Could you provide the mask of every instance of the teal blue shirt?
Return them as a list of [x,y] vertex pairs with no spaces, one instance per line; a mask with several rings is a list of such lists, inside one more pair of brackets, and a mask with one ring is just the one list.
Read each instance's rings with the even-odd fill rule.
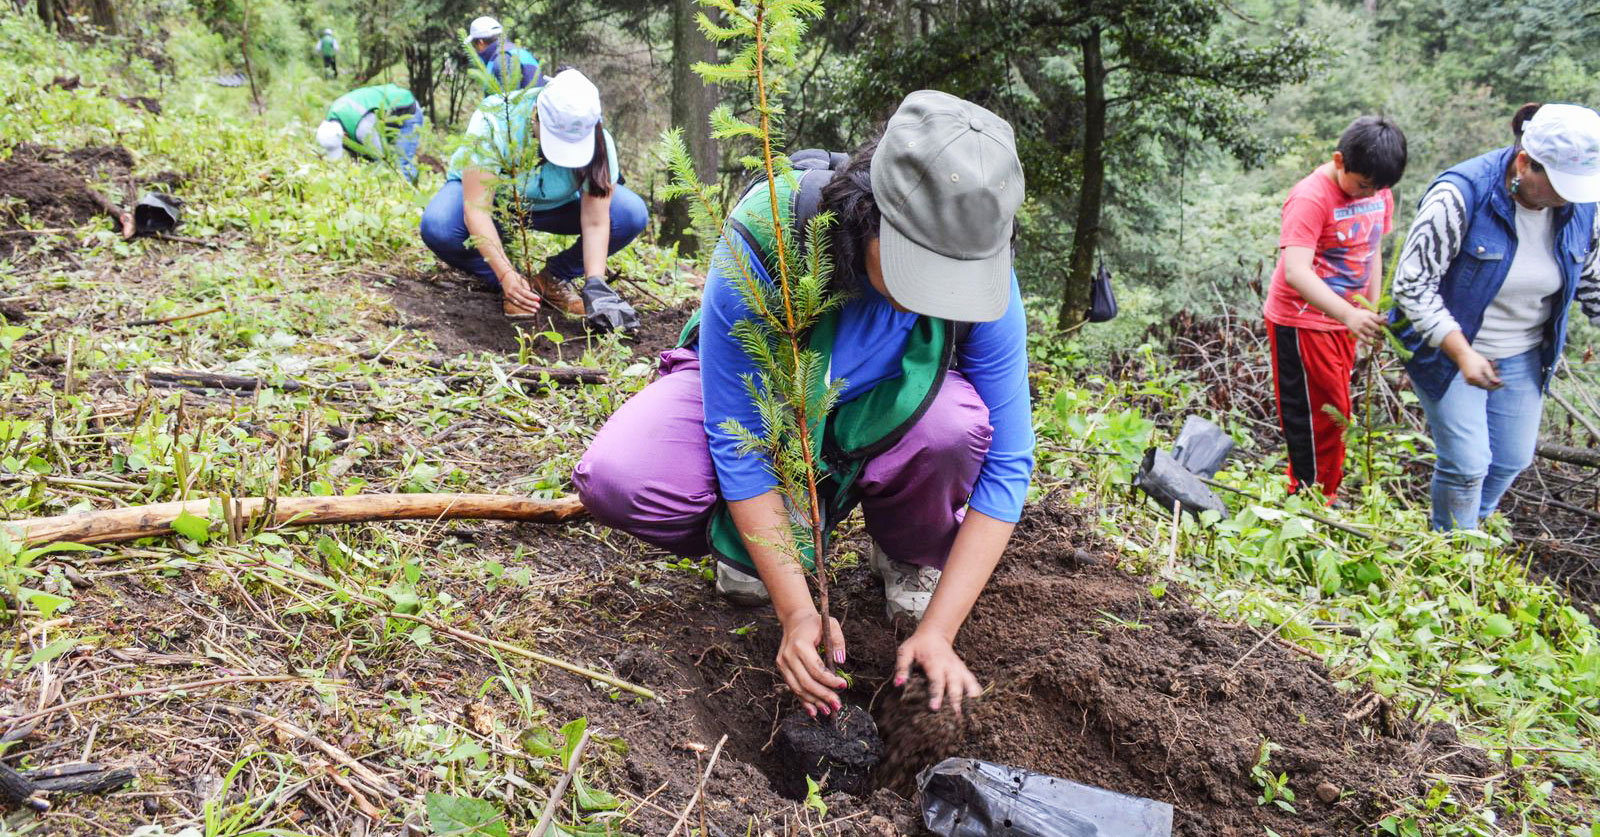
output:
[[[538,154],[536,139],[531,136],[530,123],[541,87],[486,97],[473,115],[467,128],[465,144],[453,154],[447,177],[452,180],[460,180],[462,170],[471,168],[498,176],[514,161],[519,173],[514,184],[534,212],[553,209],[580,199],[581,175],[577,170],[559,166],[545,160]],[[614,141],[609,132],[602,129],[612,184],[618,184],[620,177]]]

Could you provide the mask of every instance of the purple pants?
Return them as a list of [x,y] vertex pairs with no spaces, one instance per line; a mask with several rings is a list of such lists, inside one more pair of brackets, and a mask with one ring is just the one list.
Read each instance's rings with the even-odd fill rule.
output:
[[[581,500],[597,521],[678,555],[696,556],[708,554],[707,522],[720,496],[704,426],[699,358],[693,350],[679,348],[662,354],[661,376],[621,406],[603,426],[573,472],[573,479]],[[987,407],[963,375],[951,371],[927,412],[893,447],[869,461],[858,481],[867,530],[890,558],[940,569],[946,560],[992,438]]]

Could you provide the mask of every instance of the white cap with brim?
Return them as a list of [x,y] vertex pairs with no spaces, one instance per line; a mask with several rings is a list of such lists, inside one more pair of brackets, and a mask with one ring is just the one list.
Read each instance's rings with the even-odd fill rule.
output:
[[1532,159],[1542,165],[1553,188],[1560,197],[1571,203],[1600,203],[1600,114],[1586,107],[1570,104],[1545,104],[1523,125],[1522,147]]
[[495,18],[484,16],[472,21],[469,28],[469,39],[474,40],[495,38],[503,33],[503,27]]
[[1000,319],[1009,307],[1012,282],[1011,236],[1014,219],[1026,191],[1011,124],[983,107],[939,91],[924,90],[909,94],[891,118],[873,156],[871,177],[875,200],[882,215],[879,240],[880,262],[887,291],[896,303],[918,314],[957,321],[984,322]]
[[316,133],[316,140],[328,159],[338,160],[343,156],[345,131],[343,127],[338,121],[329,119],[321,124]]
[[595,152],[595,129],[601,118],[601,103],[598,88],[577,69],[568,69],[559,73],[539,91],[536,105],[539,124],[539,140],[541,153],[551,162],[565,168],[580,168],[591,163]]

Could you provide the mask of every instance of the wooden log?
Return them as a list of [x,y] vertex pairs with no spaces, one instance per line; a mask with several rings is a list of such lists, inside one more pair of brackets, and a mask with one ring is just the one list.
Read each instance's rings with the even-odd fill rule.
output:
[[[153,387],[196,389],[215,389],[238,392],[251,392],[271,386],[289,393],[311,388],[367,391],[372,386],[364,381],[337,382],[325,385],[312,384],[288,378],[275,384],[254,377],[176,369],[168,370],[151,369],[143,373],[146,383]],[[609,383],[609,376],[603,369],[582,367],[545,367],[523,366],[507,371],[507,377],[534,384],[543,384],[547,375],[550,381],[568,385]],[[442,375],[436,378],[452,388],[460,388],[493,380],[492,374],[487,372]],[[387,382],[393,384],[411,384],[423,379],[402,379]],[[141,321],[129,325],[135,325],[162,321]]]
[[[278,498],[272,505],[263,498],[235,498],[240,520],[253,522],[264,513],[270,513],[272,526],[297,526],[416,519],[438,520],[487,519],[560,524],[583,518],[588,514],[577,497],[549,500],[494,494],[370,494],[353,496]],[[30,545],[58,542],[89,544],[113,543],[172,534],[172,522],[182,513],[204,518],[210,515],[211,499],[174,502],[4,522],[0,525]]]
[[99,764],[79,762],[59,765],[26,772],[22,775],[41,792],[103,793],[118,789],[132,782],[137,776],[136,771],[126,768],[110,768]]
[[1536,450],[1537,455],[1541,457],[1570,464],[1595,468],[1600,468],[1600,449],[1582,448],[1545,442],[1541,440],[1537,443]]

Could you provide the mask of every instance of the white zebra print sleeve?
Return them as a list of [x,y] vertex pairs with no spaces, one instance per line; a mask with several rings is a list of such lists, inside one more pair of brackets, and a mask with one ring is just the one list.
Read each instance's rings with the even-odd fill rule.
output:
[[1600,325],[1600,254],[1600,225],[1600,212],[1597,212],[1594,229],[1592,233],[1589,249],[1578,284],[1576,298],[1584,315],[1596,325]]
[[1393,281],[1392,293],[1397,306],[1430,345],[1435,347],[1460,326],[1446,308],[1439,292],[1441,281],[1460,249],[1467,227],[1466,210],[1463,197],[1457,188],[1447,183],[1438,183],[1426,194],[1403,245],[1399,265]]

